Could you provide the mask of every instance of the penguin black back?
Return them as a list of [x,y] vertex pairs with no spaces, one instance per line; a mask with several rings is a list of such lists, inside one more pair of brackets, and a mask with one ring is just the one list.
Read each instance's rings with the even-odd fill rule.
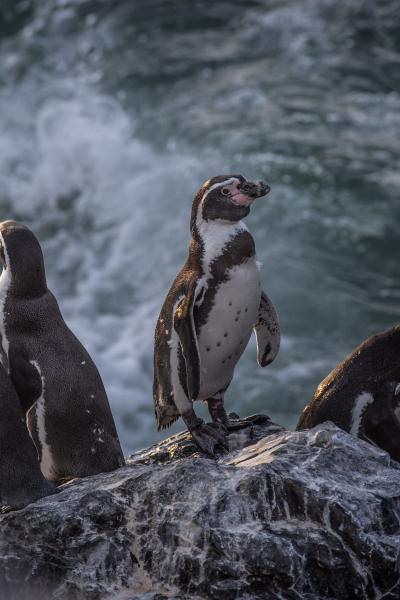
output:
[[319,384],[311,400],[304,409],[297,424],[297,429],[309,428],[329,419],[343,429],[361,438],[374,443],[389,452],[393,458],[400,461],[400,326],[397,325],[385,331],[372,336],[358,346]]
[[2,335],[2,362],[8,369],[22,406],[26,413],[29,431],[39,454],[42,471],[47,478],[56,480],[80,477],[114,469],[125,463],[105,390],[97,369],[88,353],[64,322],[55,297],[47,288],[43,256],[38,240],[27,227],[12,221],[0,223],[0,241],[4,264],[0,282],[0,331]]

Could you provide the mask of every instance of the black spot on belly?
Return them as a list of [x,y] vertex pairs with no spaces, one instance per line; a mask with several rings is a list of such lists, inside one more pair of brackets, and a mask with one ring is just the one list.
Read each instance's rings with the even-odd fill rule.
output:
[[225,339],[227,336],[228,338],[228,334],[226,331],[224,334]]
[[235,320],[236,322],[239,321],[239,317],[235,317]]
[[209,352],[210,351],[210,347],[206,347],[206,351]]
[[237,311],[237,315],[240,315],[241,311],[240,309],[238,310]]
[[228,357],[229,361],[232,357],[230,354]]
[[245,311],[246,312],[248,312],[248,308],[246,306]]
[[218,341],[216,345],[219,347],[221,346],[221,343],[219,342]]
[[231,306],[232,306],[232,301],[229,301],[228,305]]

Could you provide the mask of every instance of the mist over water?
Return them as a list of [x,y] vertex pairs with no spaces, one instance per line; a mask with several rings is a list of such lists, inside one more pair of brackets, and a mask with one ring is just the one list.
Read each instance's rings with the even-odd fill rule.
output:
[[284,425],[292,426],[320,380],[362,339],[399,321],[400,111],[400,8],[397,1],[287,1],[207,2],[68,0],[20,0],[0,5],[0,220],[14,218],[28,224],[38,236],[44,250],[49,286],[57,296],[67,322],[91,353],[103,376],[125,452],[164,436],[156,433],[152,402],[152,359],[154,326],[166,292],[186,256],[191,199],[202,181],[217,174],[234,172],[268,181],[272,188],[270,195],[256,202],[246,222],[255,238],[263,284],[278,309],[283,333],[282,349],[274,364],[263,370],[257,367],[254,339],[248,346],[226,397],[227,408],[243,415],[262,411]]

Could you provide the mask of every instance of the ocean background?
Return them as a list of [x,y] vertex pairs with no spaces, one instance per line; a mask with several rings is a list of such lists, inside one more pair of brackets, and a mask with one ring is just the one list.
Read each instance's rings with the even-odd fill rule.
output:
[[162,302],[171,282],[186,257],[191,199],[202,181],[217,174],[235,172],[267,181],[273,189],[269,196],[256,202],[246,222],[255,239],[264,287],[278,308],[283,335],[282,349],[274,364],[263,370],[257,366],[254,339],[248,346],[226,397],[226,406],[242,415],[260,412],[291,428],[319,381],[363,338],[400,321],[400,5],[397,0],[254,0],[250,1],[92,0],[2,0],[0,4],[0,219],[18,219],[31,227],[43,245],[49,286],[56,295],[67,322],[91,353],[104,379],[124,450],[128,452],[168,435],[156,433],[152,401],[153,330]]

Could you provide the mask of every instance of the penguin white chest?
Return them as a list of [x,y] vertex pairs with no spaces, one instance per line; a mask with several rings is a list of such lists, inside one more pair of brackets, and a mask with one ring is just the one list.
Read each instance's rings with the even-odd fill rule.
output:
[[[254,257],[241,264],[233,267],[228,271],[226,281],[218,284],[211,309],[207,317],[207,321],[201,328],[199,335],[199,348],[201,367],[201,375],[199,399],[205,399],[215,394],[227,386],[232,378],[235,366],[247,345],[257,318],[261,296],[260,273]],[[213,286],[212,279],[207,285]]]

